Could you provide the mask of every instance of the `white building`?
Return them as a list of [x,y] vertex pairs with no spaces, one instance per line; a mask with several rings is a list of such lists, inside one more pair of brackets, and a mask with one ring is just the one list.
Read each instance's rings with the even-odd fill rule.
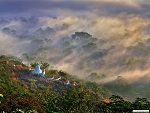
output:
[[39,65],[37,65],[34,70],[33,72],[32,70],[32,74],[42,74],[42,70],[41,70]]
[[46,77],[44,76],[45,74],[45,70],[43,71],[41,70],[39,65],[37,65],[34,70],[33,72],[32,70],[32,74],[37,74],[43,76],[41,77]]
[[44,70],[41,75],[41,76],[45,78],[44,74],[45,76],[45,68]]

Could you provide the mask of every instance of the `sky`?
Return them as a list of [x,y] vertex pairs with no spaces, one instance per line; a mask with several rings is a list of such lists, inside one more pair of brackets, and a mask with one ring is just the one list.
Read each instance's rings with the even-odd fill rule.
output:
[[132,14],[137,14],[141,16],[148,17],[150,16],[149,10],[150,8],[150,1],[148,0],[87,0],[67,0],[69,1],[63,0],[19,0],[1,0],[0,3],[0,13],[1,17],[17,17],[24,16],[22,17],[36,16],[40,17],[45,16],[50,16],[50,17],[71,15],[71,17],[74,13],[74,16],[81,16],[81,18],[84,14],[91,13],[92,13],[96,15],[103,15],[101,14],[110,15],[114,15],[123,13]]

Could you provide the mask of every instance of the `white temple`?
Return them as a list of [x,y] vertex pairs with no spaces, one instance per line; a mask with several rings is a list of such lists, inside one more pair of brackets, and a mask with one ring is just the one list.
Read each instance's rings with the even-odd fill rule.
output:
[[32,74],[42,74],[42,70],[41,70],[39,65],[37,65],[34,70],[33,72],[32,70]]
[[36,74],[40,75],[45,78],[45,68],[44,71],[41,70],[39,65],[37,65],[34,70],[33,72],[32,70],[32,74]]

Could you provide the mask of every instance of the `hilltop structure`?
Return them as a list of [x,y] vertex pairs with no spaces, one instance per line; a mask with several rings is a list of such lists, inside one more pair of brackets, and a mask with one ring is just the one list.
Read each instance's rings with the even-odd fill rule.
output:
[[39,65],[37,65],[34,70],[33,72],[32,70],[32,74],[37,74],[43,76],[41,77],[46,77],[44,76],[45,74],[45,70],[43,71],[41,70]]

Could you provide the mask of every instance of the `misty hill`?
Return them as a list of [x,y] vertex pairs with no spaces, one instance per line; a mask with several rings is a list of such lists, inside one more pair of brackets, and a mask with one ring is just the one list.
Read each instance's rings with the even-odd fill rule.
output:
[[[46,109],[43,107],[44,103],[43,104],[41,103],[45,97],[43,96],[58,96],[57,98],[61,97],[63,95],[67,92],[69,92],[73,90],[80,90],[80,93],[84,91],[90,96],[95,96],[95,98],[102,100],[105,98],[108,98],[109,93],[104,89],[102,87],[97,85],[95,87],[93,82],[92,84],[86,85],[86,83],[82,82],[78,79],[74,77],[73,77],[66,73],[62,71],[52,70],[46,70],[46,72],[45,77],[40,76],[42,75],[33,74],[31,69],[20,61],[18,58],[11,56],[6,56],[2,55],[4,56],[0,56],[0,94],[4,94],[4,99],[0,100],[2,103],[0,106],[0,111],[7,111],[9,112],[14,110],[18,108],[20,108],[26,111],[26,110],[33,109],[37,110],[39,112],[45,112]],[[98,91],[97,92],[95,88],[99,88],[100,90]],[[43,66],[47,65],[43,62]],[[57,80],[57,78],[61,78],[62,79]],[[51,98],[53,97],[49,97],[47,98]],[[79,98],[81,97],[77,97],[75,98]],[[49,78],[54,78],[52,79]],[[11,100],[9,99],[12,98]]]
[[[117,95],[110,96],[109,91],[102,85],[98,84],[94,82],[89,82],[78,79],[75,77],[71,76],[65,72],[56,70],[50,70],[46,69],[45,77],[36,74],[32,74],[32,71],[31,67],[33,67],[37,64],[35,63],[31,64],[30,68],[21,62],[18,58],[11,56],[6,56],[2,55],[4,56],[0,56],[0,103],[1,101],[0,107],[0,111],[6,111],[8,112],[22,110],[27,112],[36,111],[44,113],[44,112],[51,113],[57,112],[68,113],[71,111],[74,112],[83,112],[87,111],[91,113],[99,113],[103,112],[108,113],[116,111],[116,108],[119,112],[124,111],[128,112],[135,108],[138,109],[150,109],[150,104],[146,98],[138,98],[132,103],[123,99],[123,98]],[[124,79],[122,77],[118,77],[115,84],[119,85],[118,84],[122,87],[129,83]],[[41,68],[43,69],[47,67],[47,63],[41,62]],[[90,77],[98,77],[94,72]],[[55,80],[59,77],[62,79]],[[105,77],[104,75],[101,77]],[[49,79],[53,77],[53,79]],[[112,87],[115,88],[117,87]]]

